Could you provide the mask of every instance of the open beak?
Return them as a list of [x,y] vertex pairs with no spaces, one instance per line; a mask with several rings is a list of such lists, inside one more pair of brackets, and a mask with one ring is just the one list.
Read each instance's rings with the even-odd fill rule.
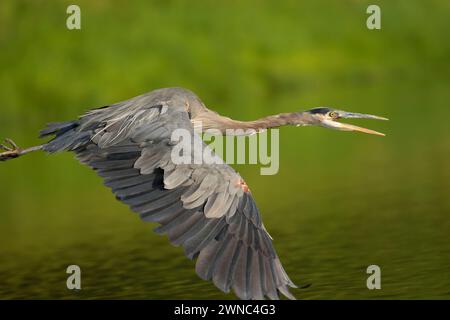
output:
[[[357,126],[350,124],[343,123],[336,121],[327,119],[322,122],[322,125],[326,127],[344,131],[357,131],[365,133],[370,134],[381,136],[385,136],[385,134],[369,129],[362,127]],[[339,118],[363,118],[367,119],[386,120],[390,120],[386,118],[373,115],[345,112],[339,112]]]

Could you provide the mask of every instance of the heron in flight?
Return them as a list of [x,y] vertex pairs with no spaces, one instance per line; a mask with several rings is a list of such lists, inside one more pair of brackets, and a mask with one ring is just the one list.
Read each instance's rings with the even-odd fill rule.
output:
[[171,152],[178,142],[171,139],[172,132],[181,127],[194,137],[202,134],[194,129],[200,124],[202,129],[215,129],[224,134],[230,129],[254,129],[258,131],[287,125],[306,126],[318,126],[346,131],[356,131],[378,135],[383,133],[337,121],[342,118],[363,118],[383,120],[388,119],[372,115],[348,112],[322,107],[300,112],[285,113],[269,116],[253,121],[237,121],[209,110],[193,92],[182,88],[162,88],[118,103],[92,110],[75,120],[49,124],[40,133],[41,137],[54,136],[50,141],[38,146],[22,149],[9,139],[1,146],[0,160],[7,160],[37,151],[52,153],[63,151],[73,151],[78,160],[95,170],[120,201],[124,202],[145,221],[156,222],[160,224],[154,231],[167,234],[171,244],[183,246],[187,258],[196,259],[195,271],[203,280],[211,280],[223,293],[233,290],[240,299],[280,299],[280,293],[290,299],[296,299],[287,288],[296,287],[286,273],[272,244],[272,239],[263,224],[253,197],[246,183],[236,171],[225,163],[177,164],[171,160]]

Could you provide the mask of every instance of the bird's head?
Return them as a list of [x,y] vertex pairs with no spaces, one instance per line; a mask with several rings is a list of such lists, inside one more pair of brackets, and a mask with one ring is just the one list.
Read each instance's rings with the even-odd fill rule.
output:
[[304,121],[303,124],[310,125],[315,125],[338,130],[345,131],[357,131],[375,135],[384,136],[385,134],[376,131],[361,127],[350,124],[339,122],[340,119],[353,118],[360,118],[382,120],[389,120],[386,118],[373,115],[349,112],[334,109],[326,107],[318,107],[300,113]]

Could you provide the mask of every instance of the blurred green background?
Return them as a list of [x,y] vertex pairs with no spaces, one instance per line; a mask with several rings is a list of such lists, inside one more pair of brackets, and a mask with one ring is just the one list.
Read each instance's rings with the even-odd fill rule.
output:
[[[47,122],[73,119],[90,108],[123,100],[160,87],[181,86],[195,91],[209,108],[236,119],[248,120],[274,113],[294,111],[323,105],[389,117],[391,122],[357,121],[361,125],[387,133],[386,138],[314,128],[283,128],[280,132],[280,172],[275,176],[260,176],[258,165],[236,166],[252,190],[283,265],[295,284],[313,284],[310,288],[292,290],[298,299],[361,299],[450,298],[450,136],[449,131],[450,105],[450,1],[346,1],[318,0],[298,1],[75,1],[81,8],[82,30],[66,30],[66,8],[73,1],[0,1],[0,137],[13,137],[21,146],[38,145],[37,133]],[[36,154],[0,165],[0,298],[46,298],[231,299],[233,294],[226,295],[196,276],[193,262],[185,258],[181,248],[171,247],[166,238],[152,233],[153,224],[144,224],[124,205],[119,203],[96,175],[73,159],[73,154]],[[82,291],[67,291],[65,269],[72,263],[82,268]],[[378,4],[382,11],[382,30],[366,29],[367,5]],[[382,290],[366,289],[366,268],[373,263],[381,267]]]

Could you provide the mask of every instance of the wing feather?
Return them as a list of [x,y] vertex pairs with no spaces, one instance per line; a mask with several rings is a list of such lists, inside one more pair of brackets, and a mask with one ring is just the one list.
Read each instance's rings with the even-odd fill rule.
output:
[[197,257],[195,270],[202,279],[211,280],[221,291],[228,292],[232,288],[238,297],[244,299],[279,299],[278,291],[290,299],[295,299],[287,288],[294,285],[285,272],[273,247],[271,239],[264,226],[252,195],[240,188],[241,176],[225,163],[177,165],[171,161],[171,151],[177,142],[171,141],[171,133],[178,128],[188,129],[192,138],[196,136],[183,100],[164,91],[157,91],[104,108],[91,111],[77,121],[51,125],[43,131],[43,135],[56,134],[55,138],[43,148],[50,152],[72,149],[80,161],[90,166],[103,178],[106,186],[110,187],[118,199],[127,204],[145,221],[157,222],[161,225],[154,230],[158,233],[166,233],[172,245],[183,245],[187,258]]

